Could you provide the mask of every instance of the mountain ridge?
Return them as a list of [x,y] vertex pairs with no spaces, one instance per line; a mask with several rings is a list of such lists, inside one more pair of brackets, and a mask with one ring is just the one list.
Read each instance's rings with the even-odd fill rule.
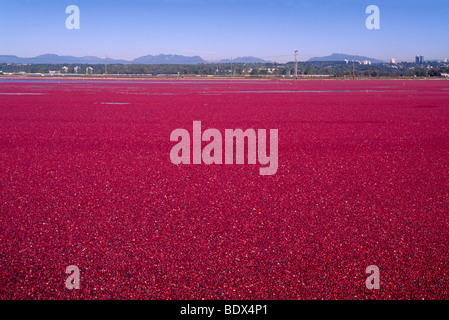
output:
[[[245,56],[241,57],[238,57],[232,60],[233,63],[269,63],[273,61],[268,61],[257,57],[251,56]],[[231,59],[222,59],[218,62],[221,63],[231,63]]]
[[377,59],[364,56],[356,55],[352,55],[341,53],[334,53],[328,56],[316,57],[311,58],[306,62],[314,62],[335,61],[342,61],[342,62],[346,60],[352,61],[352,59],[360,61],[365,61],[363,60],[371,61],[371,63],[384,63],[386,62]]
[[[75,56],[60,56],[55,54],[47,53],[34,57],[24,58],[13,55],[0,55],[0,63],[10,63],[33,64],[105,64],[106,59],[93,56],[73,57]],[[199,56],[188,57],[188,56],[165,54],[160,54],[155,56],[151,55],[142,56],[132,60],[107,58],[107,64],[191,64],[208,63]]]
[[[59,55],[51,53],[47,53],[33,57],[25,58],[14,55],[0,55],[0,63],[36,64],[104,64],[106,59],[95,56],[85,56],[79,57],[64,55]],[[211,62],[205,60],[199,56],[188,56],[173,54],[163,54],[153,55],[150,54],[138,57],[132,60],[107,58],[108,64],[190,64],[213,63],[230,63],[231,59],[222,59],[217,62]],[[369,60],[372,63],[384,63],[384,61],[364,56],[356,55],[352,55],[341,53],[334,53],[328,56],[310,58],[307,62],[343,61],[347,60],[352,61],[353,58],[359,61]],[[232,63],[270,63],[273,61],[269,61],[253,56],[243,56],[232,59]]]

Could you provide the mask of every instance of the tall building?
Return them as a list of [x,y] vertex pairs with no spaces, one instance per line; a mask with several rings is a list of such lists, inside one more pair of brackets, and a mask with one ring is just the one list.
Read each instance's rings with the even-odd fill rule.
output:
[[416,56],[415,59],[415,63],[418,64],[419,64],[419,56]]
[[422,64],[424,63],[424,58],[421,54],[421,56],[419,56],[419,63]]
[[395,58],[391,58],[390,61],[391,64],[396,64],[396,59]]
[[444,62],[447,63],[447,58],[444,58]]

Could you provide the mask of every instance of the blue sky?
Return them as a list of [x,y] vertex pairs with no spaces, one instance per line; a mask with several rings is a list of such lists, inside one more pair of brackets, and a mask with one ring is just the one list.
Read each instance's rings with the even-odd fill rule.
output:
[[[105,0],[0,0],[0,54],[11,54],[23,57],[30,57],[46,53],[55,53],[59,55],[94,56],[130,59],[149,54],[180,54],[190,56],[198,55],[209,61],[241,56],[255,56],[280,62],[293,61],[294,50],[299,49],[299,60],[303,61],[315,56],[329,55],[335,52],[363,55],[384,60],[395,58],[399,61],[412,61],[417,54],[424,55],[425,59],[442,59],[449,56],[449,20],[447,16],[449,9],[449,0],[439,0],[250,0],[131,0],[125,1]],[[372,3],[380,7],[380,30],[369,30],[365,28],[366,7]],[[64,24],[68,16],[65,12],[66,7],[73,4],[80,8],[80,30],[68,30]]]

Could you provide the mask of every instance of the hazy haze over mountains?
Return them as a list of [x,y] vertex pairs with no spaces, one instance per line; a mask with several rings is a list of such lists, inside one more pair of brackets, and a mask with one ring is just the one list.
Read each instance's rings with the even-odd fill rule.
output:
[[367,60],[372,62],[373,63],[384,63],[384,61],[382,61],[372,58],[364,56],[354,55],[345,54],[341,53],[333,53],[333,54],[329,56],[317,57],[312,58],[308,60],[308,62],[329,61],[343,61],[347,60],[352,61],[352,59],[356,60],[361,61]]
[[[268,63],[272,61],[263,60],[263,59],[251,56],[248,56],[244,57],[238,57],[232,60],[233,63]],[[218,62],[223,63],[229,63],[232,61],[229,59],[222,59]]]
[[[42,64],[104,64],[106,60],[95,56],[74,57],[72,56],[59,56],[55,54],[45,54],[35,57],[27,58],[23,58],[12,55],[0,55],[0,63],[19,63]],[[208,63],[199,56],[190,57],[179,55],[161,54],[159,55],[147,55],[130,60],[107,58],[107,63],[110,64],[191,64]]]

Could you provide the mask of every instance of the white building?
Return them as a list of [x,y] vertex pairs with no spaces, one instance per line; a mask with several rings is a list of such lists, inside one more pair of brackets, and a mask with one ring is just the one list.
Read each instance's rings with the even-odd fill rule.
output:
[[395,58],[391,58],[390,61],[391,64],[396,64],[396,59]]
[[67,73],[68,71],[68,67],[64,66],[61,68],[63,73]]
[[363,61],[363,65],[371,65],[371,61],[365,60]]

